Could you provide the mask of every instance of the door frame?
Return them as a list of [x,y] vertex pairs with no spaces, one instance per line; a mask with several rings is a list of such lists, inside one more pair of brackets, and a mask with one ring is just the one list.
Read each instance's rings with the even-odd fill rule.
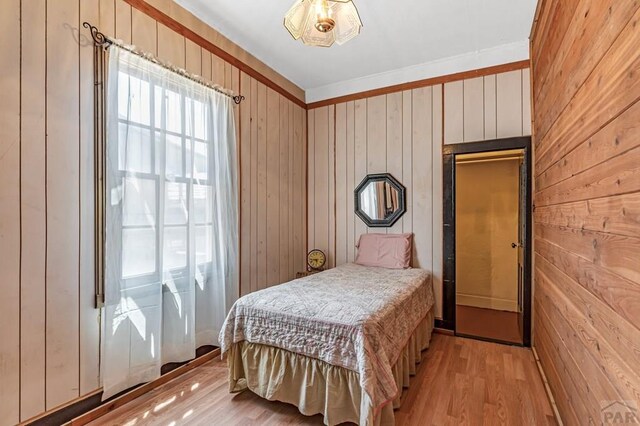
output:
[[524,261],[523,306],[523,346],[531,347],[532,291],[532,161],[531,136],[526,136],[465,143],[443,145],[443,313],[443,320],[436,320],[436,327],[450,330],[455,333],[456,327],[456,261],[455,257],[456,229],[455,219],[456,215],[455,194],[456,169],[455,164],[455,155],[460,154],[465,154],[518,149],[524,149],[526,165],[526,178],[525,199],[526,213],[525,218]]

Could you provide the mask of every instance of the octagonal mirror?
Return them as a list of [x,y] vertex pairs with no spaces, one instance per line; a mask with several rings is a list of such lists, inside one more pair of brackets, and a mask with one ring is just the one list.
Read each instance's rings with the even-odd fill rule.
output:
[[373,174],[367,175],[354,191],[355,200],[355,212],[366,225],[370,227],[390,227],[406,212],[405,199],[405,187],[389,173]]

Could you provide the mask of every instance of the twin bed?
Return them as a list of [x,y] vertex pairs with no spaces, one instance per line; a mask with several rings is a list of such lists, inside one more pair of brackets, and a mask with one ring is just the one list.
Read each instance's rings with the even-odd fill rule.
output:
[[237,392],[248,389],[264,398],[295,404],[304,415],[323,414],[325,424],[331,425],[349,422],[365,425],[394,424],[394,409],[399,406],[402,389],[409,386],[409,377],[414,374],[423,350],[428,349],[434,322],[434,298],[430,274],[422,269],[391,269],[350,263],[310,276],[246,295],[237,301],[228,315],[220,334],[221,351],[228,355],[230,391]]

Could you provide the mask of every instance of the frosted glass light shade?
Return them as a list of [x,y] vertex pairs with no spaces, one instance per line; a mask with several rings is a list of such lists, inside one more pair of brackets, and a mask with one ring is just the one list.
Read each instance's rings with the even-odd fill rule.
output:
[[[298,0],[285,15],[284,24],[294,39],[301,39],[305,45],[328,47],[335,43],[342,45],[359,34],[362,24],[357,10],[352,0]],[[319,30],[323,28],[326,32]]]

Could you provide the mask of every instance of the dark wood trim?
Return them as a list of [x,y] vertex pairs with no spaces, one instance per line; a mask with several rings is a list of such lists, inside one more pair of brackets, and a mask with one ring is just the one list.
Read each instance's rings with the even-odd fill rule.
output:
[[512,346],[523,346],[522,344],[514,342],[499,339],[489,338],[481,336],[470,335],[462,333],[454,333],[456,332],[452,333],[457,337],[478,340],[495,343]]
[[55,408],[23,422],[19,425],[46,425],[57,424],[84,425],[120,407],[150,391],[211,360],[220,355],[220,349],[209,346],[205,346],[197,349],[195,359],[181,364],[174,363],[163,366],[164,373],[158,379],[135,387],[119,394],[103,402],[102,397],[102,389],[98,389],[87,395]]
[[128,4],[143,13],[207,50],[253,78],[267,86],[304,109],[307,109],[307,104],[302,100],[261,73],[195,32],[166,14],[152,6],[144,0],[123,0]]
[[64,404],[55,407],[45,412],[30,418],[20,423],[19,425],[41,425],[62,424],[74,417],[94,408],[96,406],[100,404],[102,393],[102,388],[93,391],[81,397],[72,400]]
[[370,90],[347,95],[324,100],[307,104],[307,109],[313,109],[330,105],[372,97],[387,94],[429,86],[457,81],[466,79],[495,74],[528,68],[530,63],[529,59],[515,62],[494,66],[472,70],[409,82]]
[[525,279],[523,291],[523,346],[531,346],[532,278],[532,160],[531,137],[526,136],[477,142],[443,145],[443,156],[444,160],[443,171],[444,196],[443,205],[444,266],[443,275],[443,314],[442,327],[455,330],[455,285],[456,281],[455,272],[455,165],[455,155],[460,154],[516,149],[524,149],[527,173],[526,186],[526,210],[525,239],[524,243],[525,251]]
[[436,320],[436,327],[434,327],[433,332],[433,333],[446,335],[453,336],[456,334],[452,330],[445,328],[439,327],[438,325],[439,321],[441,324],[441,320],[437,319]]
[[217,348],[184,364],[179,367],[175,368],[153,381],[141,385],[131,390],[116,396],[97,407],[79,416],[72,419],[68,424],[72,426],[79,425],[84,425],[126,404],[156,388],[209,361],[220,355],[220,349]]

